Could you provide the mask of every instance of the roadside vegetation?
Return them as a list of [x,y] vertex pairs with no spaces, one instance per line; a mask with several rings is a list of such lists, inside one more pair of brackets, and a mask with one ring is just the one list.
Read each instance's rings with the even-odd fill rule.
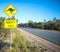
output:
[[23,23],[17,24],[22,27],[23,27],[36,28],[41,29],[54,30],[60,31],[60,19],[56,19],[56,17],[54,17],[54,19],[47,21],[44,19],[44,22],[34,22],[31,20],[27,22],[29,23]]
[[3,25],[4,27],[4,23],[5,17],[0,17],[0,52],[6,52],[7,46],[9,49],[9,43],[7,38],[9,37],[9,29],[4,29]]
[[[22,36],[21,36],[19,31],[16,29],[12,29],[13,33],[12,31],[12,41],[13,39],[12,44],[12,49],[10,51],[10,29],[5,29],[4,27],[4,23],[5,17],[0,17],[0,52],[11,52],[9,51],[14,52],[40,52],[41,51],[40,48],[35,45],[26,39]],[[47,50],[45,49],[46,50],[41,50],[43,51]],[[14,17],[13,19],[15,19]]]
[[[11,52],[40,52],[39,48],[35,45],[33,44],[22,36],[21,36],[19,31],[15,29],[14,31],[14,35],[16,35],[14,39],[13,37],[13,41],[12,48]],[[18,32],[17,33],[17,31],[18,31]]]

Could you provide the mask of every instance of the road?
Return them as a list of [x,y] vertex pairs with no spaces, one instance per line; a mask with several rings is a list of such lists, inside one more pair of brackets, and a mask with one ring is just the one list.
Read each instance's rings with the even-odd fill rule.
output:
[[60,32],[53,32],[55,31],[51,32],[53,31],[39,29],[28,28],[18,27],[26,31],[38,36],[49,41],[54,43],[60,46]]

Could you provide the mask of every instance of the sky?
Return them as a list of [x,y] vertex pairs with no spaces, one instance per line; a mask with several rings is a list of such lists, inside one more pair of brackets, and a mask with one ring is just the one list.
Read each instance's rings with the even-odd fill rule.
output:
[[26,23],[30,20],[34,21],[35,22],[43,22],[45,18],[46,21],[51,20],[55,17],[58,19],[60,19],[60,0],[0,0],[0,17],[4,17],[9,18],[9,16],[8,16],[4,13],[4,9],[10,4],[11,4],[19,11],[14,15],[17,20],[18,18],[18,23]]

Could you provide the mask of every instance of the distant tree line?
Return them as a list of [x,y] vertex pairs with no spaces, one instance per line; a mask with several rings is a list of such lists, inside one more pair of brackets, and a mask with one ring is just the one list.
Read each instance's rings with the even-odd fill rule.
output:
[[54,18],[53,20],[49,20],[49,21],[44,20],[44,22],[40,22],[36,23],[38,22],[34,22],[31,20],[27,22],[29,23],[23,23],[25,24],[22,23],[18,24],[18,26],[23,27],[35,28],[42,29],[55,30],[56,30],[60,31],[60,19],[58,19]]
[[5,19],[5,17],[0,17],[0,29],[3,28],[3,24]]
[[[56,18],[56,17],[52,19],[54,20],[50,20],[48,21],[44,20],[44,22],[40,22],[36,23],[38,22],[34,22],[31,20],[27,22],[29,23],[23,23],[25,24],[21,23],[17,25],[19,26],[32,28],[44,29],[53,30],[59,30],[60,32],[60,19],[56,19]],[[4,24],[5,17],[0,17],[0,29],[3,28]],[[15,19],[15,17],[11,18],[14,19]],[[10,19],[9,17],[8,19]],[[17,19],[17,21],[18,21],[18,20]]]

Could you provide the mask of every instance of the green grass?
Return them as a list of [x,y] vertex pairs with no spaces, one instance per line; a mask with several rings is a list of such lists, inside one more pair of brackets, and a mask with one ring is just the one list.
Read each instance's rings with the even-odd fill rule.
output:
[[13,51],[18,52],[20,51],[21,52],[37,52],[37,50],[38,50],[36,45],[34,45],[22,36],[17,32],[16,33],[16,29],[15,31],[16,35],[14,40],[13,41],[13,45],[12,43],[13,47],[13,48],[12,52],[15,52]]
[[[39,47],[38,47],[26,39],[24,38],[26,37],[20,36],[23,34],[19,33],[21,32],[16,29],[12,29],[13,33],[12,31],[12,36],[13,40],[11,52],[40,52],[39,49],[40,51]],[[10,30],[8,29],[0,29],[1,31],[0,30],[0,35],[4,35],[5,36],[9,34],[10,32]],[[8,52],[10,52],[10,51],[9,48],[5,50],[9,50]],[[15,35],[14,39],[13,36],[13,35]],[[2,41],[4,42],[4,38]],[[8,37],[3,37],[6,38]],[[10,38],[9,36],[8,39]],[[9,41],[9,43],[10,43],[10,42]],[[1,45],[1,44],[0,43],[0,45]],[[46,52],[46,49],[45,50]],[[1,51],[1,50],[0,49],[0,51]],[[3,50],[3,52],[4,52],[4,51]]]

